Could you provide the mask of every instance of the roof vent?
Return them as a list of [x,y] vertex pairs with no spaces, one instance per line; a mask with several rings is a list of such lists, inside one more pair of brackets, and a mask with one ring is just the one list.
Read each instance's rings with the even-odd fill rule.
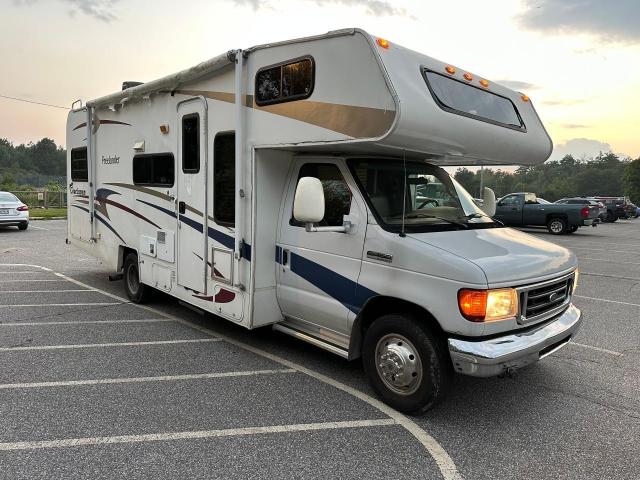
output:
[[122,89],[123,91],[130,88],[141,85],[145,82],[129,81],[124,81],[122,84]]

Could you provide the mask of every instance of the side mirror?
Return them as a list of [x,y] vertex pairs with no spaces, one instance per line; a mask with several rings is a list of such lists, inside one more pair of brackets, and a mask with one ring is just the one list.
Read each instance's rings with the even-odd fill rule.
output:
[[325,202],[324,193],[321,181],[317,178],[313,177],[304,177],[299,180],[295,193],[293,214],[296,221],[307,224],[316,223],[320,222],[324,218],[325,210]]
[[488,216],[493,217],[496,212],[496,199],[495,194],[493,190],[485,186],[483,194],[483,204],[482,209]]

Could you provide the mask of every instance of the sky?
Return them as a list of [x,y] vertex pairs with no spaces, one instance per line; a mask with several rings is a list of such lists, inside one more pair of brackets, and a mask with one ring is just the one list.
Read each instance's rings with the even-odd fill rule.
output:
[[[123,80],[148,81],[188,67],[232,49],[315,34],[348,27],[360,27],[374,34],[528,94],[555,143],[552,160],[569,153],[585,158],[608,151],[635,158],[640,157],[640,27],[640,0],[203,0],[0,0],[0,95],[67,107],[76,99],[88,100],[119,90]],[[64,146],[66,109],[30,104],[0,97],[0,136],[18,144],[49,137]]]

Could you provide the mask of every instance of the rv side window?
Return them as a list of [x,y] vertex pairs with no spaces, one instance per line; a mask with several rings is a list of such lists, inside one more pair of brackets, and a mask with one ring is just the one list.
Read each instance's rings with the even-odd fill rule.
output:
[[423,72],[429,89],[436,102],[443,110],[514,129],[523,130],[525,129],[519,114],[513,102],[507,98],[481,88],[470,85],[449,77],[425,69]]
[[175,170],[173,153],[159,153],[157,154],[145,154],[133,156],[133,183],[136,185],[142,185],[154,187],[172,187],[174,184]]
[[314,63],[312,58],[308,57],[303,59],[274,66],[261,69],[257,72],[255,82],[255,96],[256,104],[260,106],[308,98],[312,94],[314,83]]
[[229,132],[216,135],[214,143],[214,220],[218,225],[235,226],[235,132]]
[[81,148],[75,148],[71,150],[71,177],[72,181],[84,182],[88,181],[87,147],[83,147]]
[[200,139],[199,116],[196,112],[182,117],[182,171],[185,173],[198,173],[200,169]]
[[[343,216],[349,214],[351,205],[352,195],[350,190],[344,178],[336,165],[331,164],[307,163],[301,167],[298,177],[298,181],[304,177],[314,177],[319,179],[322,183],[325,199],[325,216],[318,226],[342,226],[344,221]],[[290,221],[290,225],[304,228],[304,224],[295,220],[292,213]]]

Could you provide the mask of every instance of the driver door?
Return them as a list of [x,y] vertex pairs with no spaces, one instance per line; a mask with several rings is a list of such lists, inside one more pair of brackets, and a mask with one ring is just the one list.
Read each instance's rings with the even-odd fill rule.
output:
[[[318,328],[327,329],[343,334],[348,334],[347,318],[350,311],[354,311],[357,280],[360,272],[367,219],[365,206],[343,165],[328,159],[313,161],[301,158],[295,166],[289,182],[281,220],[276,252],[278,286],[277,291],[278,301],[285,317],[301,320]],[[322,182],[325,198],[325,215],[319,226],[342,226],[346,214],[355,225],[349,233],[325,232],[307,232],[304,225],[293,219],[293,202],[298,181],[301,177],[316,177]]]

